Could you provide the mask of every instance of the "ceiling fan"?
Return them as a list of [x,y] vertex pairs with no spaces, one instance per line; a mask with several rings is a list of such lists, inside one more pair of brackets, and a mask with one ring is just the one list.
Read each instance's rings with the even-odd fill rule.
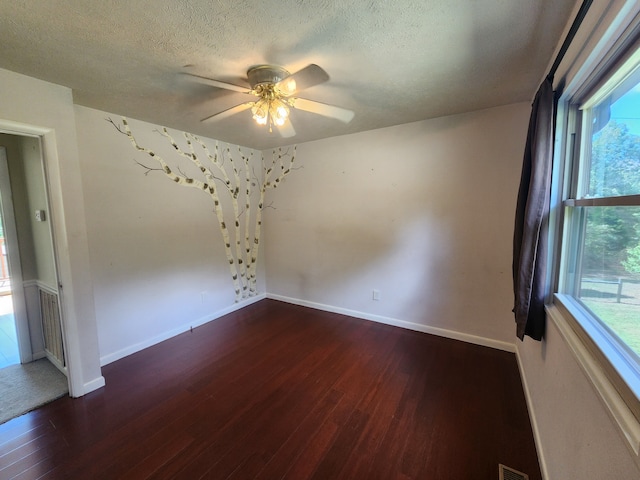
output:
[[296,96],[298,92],[329,80],[328,74],[320,67],[314,64],[310,64],[292,75],[282,67],[271,65],[260,65],[252,67],[247,71],[247,77],[250,88],[192,74],[185,74],[201,83],[258,97],[257,99],[240,104],[209,116],[200,121],[204,122],[223,119],[246,110],[250,109],[254,120],[260,125],[267,125],[270,133],[274,124],[283,137],[290,137],[296,135],[289,114],[291,108],[302,110],[338,120],[347,123],[353,119],[354,112],[340,107],[302,98]]

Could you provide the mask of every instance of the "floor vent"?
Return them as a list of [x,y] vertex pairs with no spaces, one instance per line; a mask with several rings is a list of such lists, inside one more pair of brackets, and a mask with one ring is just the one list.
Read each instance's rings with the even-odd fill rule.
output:
[[41,288],[40,291],[40,302],[42,323],[45,349],[50,359],[53,358],[61,367],[65,367],[65,362],[62,335],[60,319],[60,313],[57,294],[53,292],[49,292]]
[[523,473],[501,464],[499,464],[499,480],[530,480],[527,474]]

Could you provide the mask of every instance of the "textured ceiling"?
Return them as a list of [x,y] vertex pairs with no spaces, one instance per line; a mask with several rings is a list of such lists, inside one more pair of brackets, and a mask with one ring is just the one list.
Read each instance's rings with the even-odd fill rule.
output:
[[[577,0],[261,0],[85,0],[0,0],[0,67],[72,88],[75,103],[258,149],[318,139],[532,99]],[[197,84],[180,73],[188,72],[234,83],[242,83],[248,67],[265,63],[280,65],[294,72],[313,62],[323,67],[331,77],[328,82],[305,90],[300,96],[354,110],[355,118],[348,124],[298,110],[290,115],[298,135],[285,139],[253,123],[249,110],[220,121],[201,123],[200,119],[247,100],[243,94]]]

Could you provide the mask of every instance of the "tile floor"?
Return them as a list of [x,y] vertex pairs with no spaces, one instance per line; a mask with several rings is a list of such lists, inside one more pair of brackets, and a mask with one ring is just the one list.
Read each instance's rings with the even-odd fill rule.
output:
[[12,299],[10,295],[2,295],[0,298],[0,368],[15,364],[20,363],[17,340],[13,315]]

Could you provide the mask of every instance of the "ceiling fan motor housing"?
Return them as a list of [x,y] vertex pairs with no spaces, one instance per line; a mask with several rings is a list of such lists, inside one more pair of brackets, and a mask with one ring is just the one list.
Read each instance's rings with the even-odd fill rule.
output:
[[266,84],[276,84],[291,74],[285,69],[281,67],[270,65],[257,65],[259,66],[252,67],[247,71],[247,75],[250,85],[254,90],[257,85]]

